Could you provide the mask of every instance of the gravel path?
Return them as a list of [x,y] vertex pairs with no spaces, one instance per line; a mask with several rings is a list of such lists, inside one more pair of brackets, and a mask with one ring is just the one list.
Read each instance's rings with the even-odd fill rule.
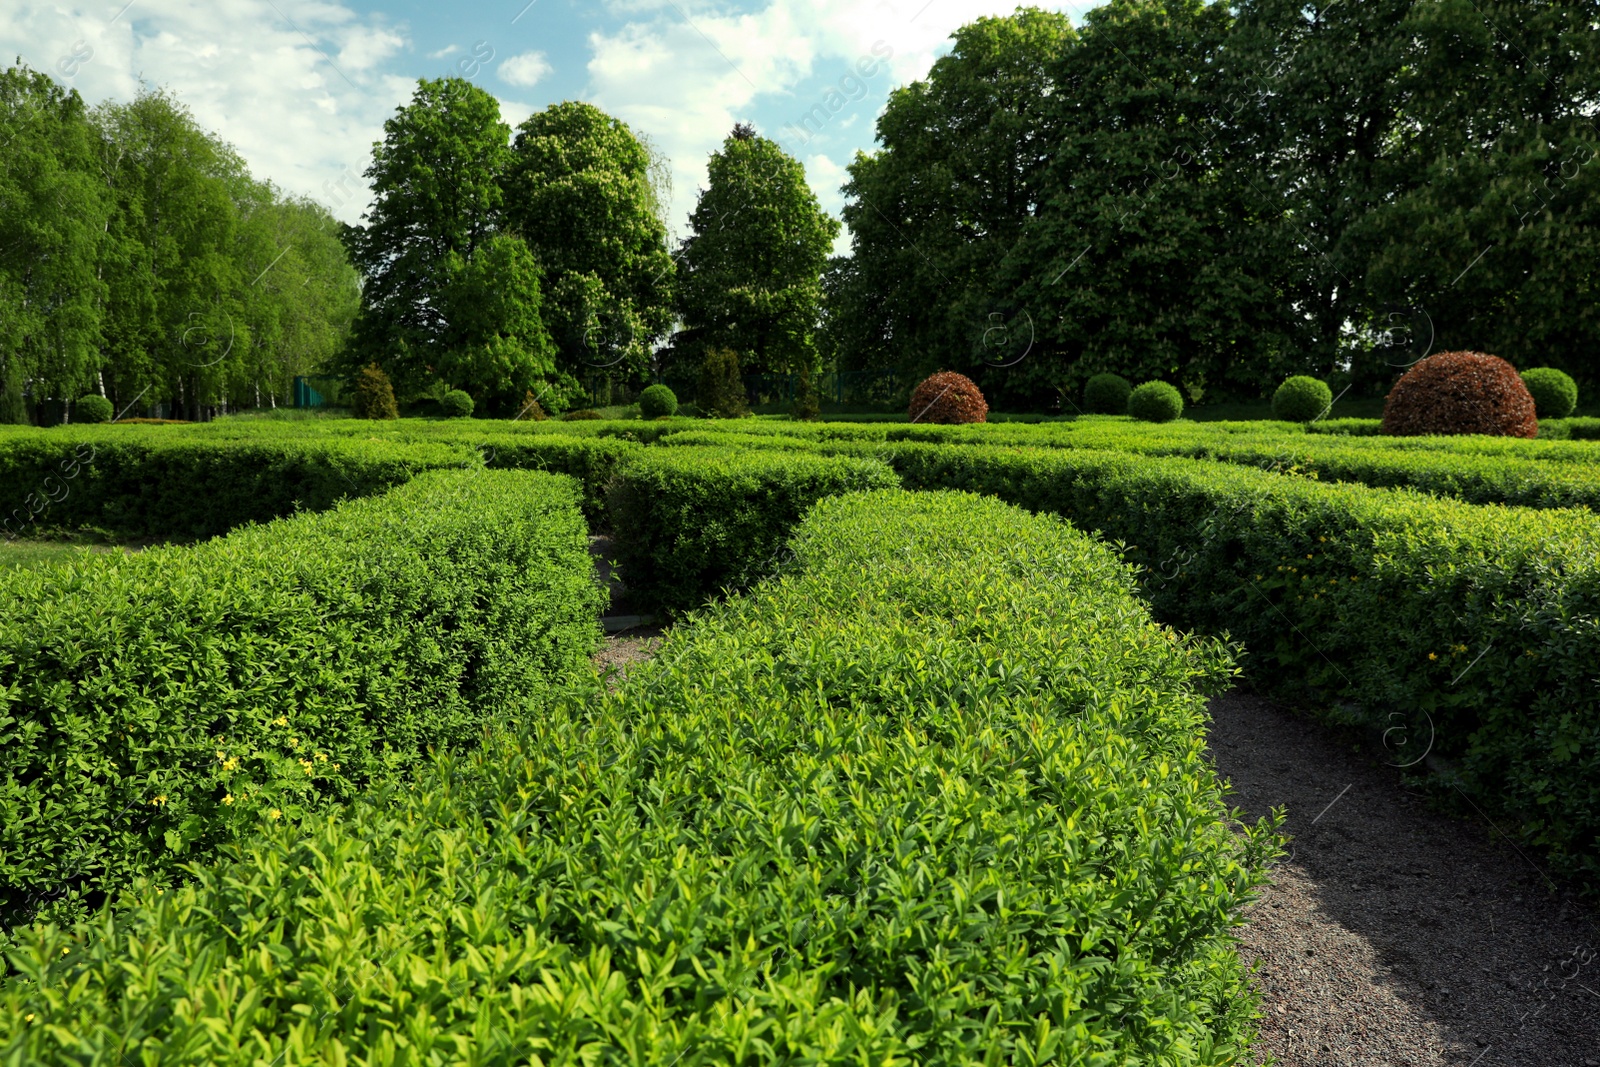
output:
[[1461,822],[1431,811],[1404,789],[1399,773],[1361,743],[1238,691],[1212,701],[1211,756],[1236,791],[1233,802],[1254,816],[1284,805],[1294,845],[1240,931],[1242,958],[1257,965],[1265,1015],[1257,1054],[1272,1054],[1283,1067],[1432,1067],[1600,1067],[1600,945],[1594,913],[1552,887],[1536,867],[1483,823]]

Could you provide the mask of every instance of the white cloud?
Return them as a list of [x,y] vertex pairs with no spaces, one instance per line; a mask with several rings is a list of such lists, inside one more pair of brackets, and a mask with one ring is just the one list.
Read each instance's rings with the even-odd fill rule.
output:
[[552,72],[552,68],[543,52],[528,52],[509,57],[501,62],[498,69],[500,79],[509,84],[521,87],[532,87]]
[[447,57],[461,50],[460,45],[452,44],[441,49],[427,54],[429,59],[439,59]]

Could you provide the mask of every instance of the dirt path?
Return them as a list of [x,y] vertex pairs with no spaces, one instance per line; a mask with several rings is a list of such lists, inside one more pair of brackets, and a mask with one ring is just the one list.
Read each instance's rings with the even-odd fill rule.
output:
[[1255,816],[1285,805],[1294,846],[1241,932],[1243,958],[1260,964],[1258,983],[1265,996],[1261,1053],[1272,1053],[1284,1067],[1364,1067],[1454,1065],[1485,1067],[1600,1067],[1600,946],[1594,914],[1551,887],[1532,861],[1495,836],[1487,823],[1464,823],[1432,812],[1404,790],[1399,773],[1356,744],[1253,696],[1233,692],[1212,702],[1211,754],[1220,773],[1234,782],[1236,804]]

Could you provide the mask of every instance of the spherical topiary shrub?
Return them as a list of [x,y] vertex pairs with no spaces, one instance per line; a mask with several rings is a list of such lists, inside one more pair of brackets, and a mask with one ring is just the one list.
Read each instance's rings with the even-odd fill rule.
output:
[[957,424],[986,422],[988,405],[980,390],[969,378],[958,373],[941,371],[930,376],[917,386],[912,395],[908,410],[909,421],[920,423]]
[[1275,418],[1285,421],[1308,423],[1327,413],[1333,401],[1333,395],[1330,385],[1320,380],[1306,375],[1296,375],[1285,380],[1274,393],[1272,404]]
[[679,405],[675,393],[664,384],[654,384],[642,391],[638,399],[641,415],[644,419],[653,419],[672,416],[676,413]]
[[1381,431],[1388,435],[1432,435],[1477,434],[1531,438],[1537,435],[1535,402],[1515,369],[1503,359],[1481,353],[1460,351],[1436,354],[1417,363],[1400,378],[1386,398]]
[[113,406],[107,398],[97,395],[88,395],[78,400],[74,405],[73,414],[76,421],[82,423],[108,423],[113,417]]
[[1578,404],[1578,385],[1571,376],[1555,368],[1539,367],[1522,372],[1520,376],[1534,400],[1538,419],[1562,419],[1570,416]]
[[1114,373],[1100,373],[1090,378],[1085,386],[1084,399],[1086,410],[1092,414],[1125,415],[1128,410],[1128,403],[1133,387],[1128,380]]
[[440,406],[444,416],[452,418],[463,418],[471,415],[475,406],[472,397],[464,391],[457,389],[453,389],[446,392],[440,400]]
[[1169,383],[1157,380],[1144,383],[1132,390],[1128,400],[1127,413],[1137,419],[1153,422],[1169,422],[1179,417],[1183,410],[1183,399],[1177,388]]

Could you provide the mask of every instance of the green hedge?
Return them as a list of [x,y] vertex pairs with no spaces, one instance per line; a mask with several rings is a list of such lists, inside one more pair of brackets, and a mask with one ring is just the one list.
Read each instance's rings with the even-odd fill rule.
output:
[[47,903],[59,913],[144,874],[166,876],[276,811],[287,820],[325,800],[348,800],[373,778],[411,764],[430,748],[469,745],[489,720],[538,707],[563,678],[583,669],[598,640],[597,615],[605,596],[595,583],[575,487],[564,477],[481,471],[429,473],[384,496],[347,503],[327,512],[246,528],[199,546],[81,559],[47,570],[0,573],[7,610],[0,624],[0,921],[11,922]]
[[623,460],[642,449],[643,445],[627,440],[603,437],[571,437],[546,434],[520,434],[492,433],[475,436],[472,440],[481,453],[486,466],[496,469],[540,470],[568,475],[578,480],[583,488],[583,511],[592,522],[604,518],[605,491]]
[[1295,697],[1355,702],[1371,724],[1411,740],[1394,762],[1416,762],[1430,739],[1431,755],[1449,760],[1446,779],[1547,850],[1564,871],[1600,875],[1600,698],[1592,679],[1600,654],[1600,517],[1586,511],[1475,506],[1416,493],[1331,484],[1232,465],[1078,450],[951,449],[901,444],[891,457],[907,488],[981,491],[1030,509],[1056,513],[1125,544],[1146,570],[1145,587],[1158,616],[1176,625],[1243,639],[1256,683]]
[[401,485],[423,470],[479,466],[479,456],[466,445],[385,442],[330,435],[265,435],[258,441],[206,438],[185,428],[107,426],[0,436],[0,520],[8,537],[39,529],[93,527],[121,536],[190,539],[216,536],[246,522],[265,522],[303,510],[322,510],[345,498],[367,496]]
[[725,590],[744,589],[773,569],[785,540],[810,506],[823,497],[857,490],[895,486],[899,482],[891,470],[879,461],[747,448],[684,447],[645,450],[621,466],[607,494],[608,511],[619,572],[632,594],[646,605],[674,612],[698,607]]
[[1226,650],[1155,627],[1113,554],[1063,524],[969,496],[885,492],[822,501],[800,529],[792,572],[683,626],[610,697],[555,707],[501,745],[444,760],[412,790],[393,787],[298,832],[272,828],[178,891],[143,898],[69,933],[38,927],[15,955],[21,975],[0,992],[0,1054],[8,1063],[346,1063],[929,1064],[1011,1063],[1216,1065],[1245,1062],[1256,1000],[1229,939],[1275,845],[1270,825],[1234,829],[1204,749],[1204,696],[1229,678]]

